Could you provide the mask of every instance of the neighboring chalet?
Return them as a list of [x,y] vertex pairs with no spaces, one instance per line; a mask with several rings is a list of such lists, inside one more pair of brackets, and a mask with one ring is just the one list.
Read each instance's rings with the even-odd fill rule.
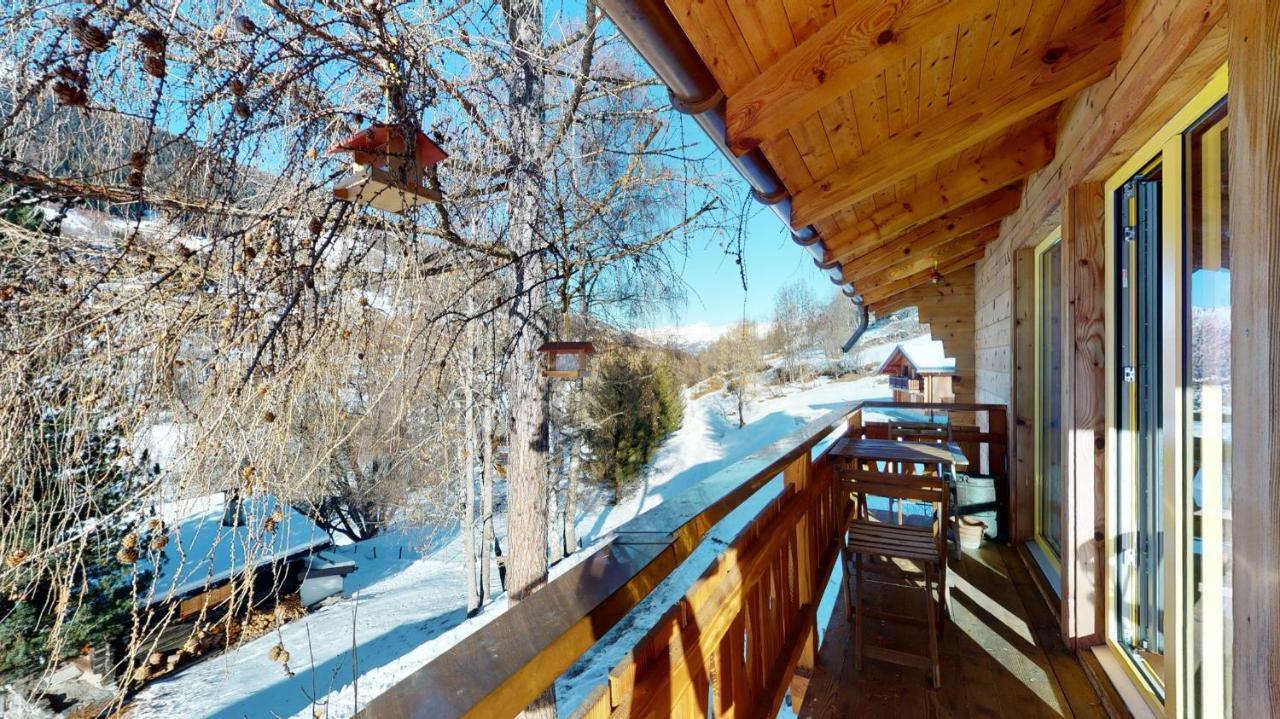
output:
[[[983,444],[976,458],[934,444],[911,451],[1007,480],[1010,542],[937,555],[924,539],[878,543],[851,491],[904,487],[902,474],[841,460],[887,433],[867,416],[887,402],[848,405],[618,528],[598,550],[367,705],[365,716],[511,716],[539,696],[643,599],[667,608],[627,618],[632,640],[578,712],[580,716],[772,716],[786,700],[801,717],[1280,716],[1280,382],[1280,0],[699,0],[601,0],[600,5],[688,112],[856,307],[878,314],[913,305],[955,362],[957,403],[912,405],[956,414],[954,442]],[[693,584],[651,593],[700,546],[707,530],[760,491],[769,493],[731,541],[702,549],[716,556]],[[878,562],[898,583],[827,589],[832,572],[868,550],[914,552],[919,562]],[[926,657],[908,656],[935,621],[936,593],[951,597]],[[896,612],[919,610],[914,627],[875,615],[849,622],[887,604]],[[940,504],[937,480],[918,473],[912,492]]]
[[944,403],[954,402],[953,380],[955,376],[955,361],[942,353],[940,343],[932,342],[925,344],[906,345],[902,344],[896,345],[878,369],[876,374],[888,376],[894,402],[907,403],[929,402]]

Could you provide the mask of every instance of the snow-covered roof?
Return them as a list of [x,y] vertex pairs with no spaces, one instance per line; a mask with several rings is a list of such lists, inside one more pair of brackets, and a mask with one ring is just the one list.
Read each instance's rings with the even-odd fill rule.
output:
[[955,359],[946,357],[942,342],[934,340],[926,340],[897,345],[877,370],[877,374],[883,373],[889,370],[896,360],[900,357],[912,366],[920,374],[953,374],[955,370]]
[[[156,508],[169,531],[169,541],[163,549],[164,558],[157,571],[150,594],[142,603],[149,604],[169,600],[223,581],[250,566],[254,567],[329,545],[330,537],[308,518],[272,496],[254,495],[241,499],[243,522],[242,526],[223,526],[227,495],[220,492],[187,500],[171,502]],[[278,510],[281,518],[272,526],[268,520]]]

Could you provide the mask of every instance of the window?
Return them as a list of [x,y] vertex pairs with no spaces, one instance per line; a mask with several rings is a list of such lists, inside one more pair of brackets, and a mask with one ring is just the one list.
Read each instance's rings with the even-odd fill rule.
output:
[[1229,175],[1225,152],[1227,132],[1226,68],[1108,183],[1108,274],[1107,617],[1107,641],[1156,710],[1170,717],[1215,717],[1230,713],[1231,623],[1231,365]]
[[1036,308],[1035,331],[1035,491],[1035,538],[1055,569],[1060,566],[1062,533],[1061,520],[1062,501],[1061,488],[1061,389],[1063,346],[1062,328],[1061,233],[1058,229],[1035,249],[1035,298]]
[[1115,536],[1118,570],[1113,578],[1116,601],[1114,618],[1119,644],[1156,694],[1163,696],[1165,593],[1164,474],[1162,468],[1162,417],[1161,406],[1163,349],[1161,339],[1161,198],[1164,176],[1162,164],[1158,161],[1132,175],[1114,196],[1119,224],[1113,257],[1116,269],[1115,366],[1117,451]]
[[1195,716],[1230,715],[1231,599],[1230,595],[1231,453],[1231,383],[1230,232],[1229,228],[1226,103],[1221,102],[1186,134],[1187,179],[1186,190],[1188,216],[1183,281],[1187,288],[1183,306],[1185,381],[1183,440],[1187,455],[1182,485],[1183,501],[1190,515],[1183,549],[1188,573],[1185,591],[1184,643],[1189,660],[1185,663],[1188,702]]

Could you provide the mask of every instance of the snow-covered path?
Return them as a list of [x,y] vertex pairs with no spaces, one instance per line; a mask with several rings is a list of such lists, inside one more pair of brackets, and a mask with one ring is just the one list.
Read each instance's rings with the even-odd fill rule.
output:
[[[506,600],[501,597],[475,618],[465,619],[465,582],[460,539],[453,535],[430,538],[394,533],[340,550],[355,553],[360,568],[348,580],[348,587],[358,590],[355,598],[340,601],[272,633],[149,685],[135,699],[133,717],[209,716],[213,717],[348,716],[354,713],[357,688],[360,706],[505,610]],[[888,393],[881,379],[781,388],[777,397],[762,398],[749,405],[744,429],[729,417],[729,399],[719,392],[687,402],[683,426],[668,439],[655,458],[638,491],[612,507],[587,507],[577,526],[586,548],[554,568],[553,575],[563,571],[618,525],[674,496],[844,402]],[[615,658],[616,650],[605,647],[589,656],[557,689],[562,708],[573,707]],[[289,653],[291,674],[268,657],[268,650],[280,641]],[[646,619],[643,611],[613,636],[643,631]],[[663,594],[682,591],[675,577]],[[426,545],[421,555],[410,550]],[[353,688],[353,674],[360,678]]]

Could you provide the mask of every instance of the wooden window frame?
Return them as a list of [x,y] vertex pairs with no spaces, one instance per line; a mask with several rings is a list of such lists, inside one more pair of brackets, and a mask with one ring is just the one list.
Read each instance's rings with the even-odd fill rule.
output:
[[1114,531],[1119,516],[1115,488],[1118,466],[1117,394],[1115,356],[1116,306],[1115,287],[1116,213],[1114,199],[1122,184],[1158,159],[1166,169],[1162,186],[1161,307],[1177,309],[1161,313],[1161,330],[1167,346],[1181,348],[1184,342],[1182,312],[1183,210],[1184,132],[1227,95],[1228,72],[1223,64],[1202,89],[1104,183],[1105,393],[1106,420],[1105,497],[1105,596],[1104,633],[1107,646],[1156,715],[1179,719],[1187,715],[1187,693],[1180,680],[1187,675],[1179,625],[1184,614],[1182,578],[1187,571],[1182,550],[1186,537],[1179,490],[1185,469],[1183,443],[1182,350],[1162,352],[1162,425],[1166,428],[1161,437],[1162,474],[1166,477],[1164,542],[1165,590],[1163,696],[1157,694],[1117,640],[1115,578],[1118,573]]
[[[1053,588],[1061,595],[1061,556],[1052,549],[1044,538],[1041,525],[1042,480],[1040,476],[1041,461],[1044,444],[1042,433],[1043,421],[1042,399],[1043,395],[1043,373],[1041,348],[1046,335],[1041,321],[1044,300],[1043,293],[1044,283],[1042,261],[1047,252],[1062,243],[1062,229],[1060,225],[1035,247],[1032,253],[1033,314],[1032,319],[1034,344],[1032,377],[1033,399],[1032,460],[1032,509],[1033,513],[1031,551]],[[1061,495],[1065,487],[1065,472],[1060,470],[1060,510],[1067,506]],[[1059,534],[1065,538],[1066,521],[1064,516],[1060,522]],[[1063,292],[1062,284],[1064,277],[1063,268],[1059,267],[1059,293]],[[1061,428],[1066,429],[1064,418],[1060,417],[1059,421]],[[1066,360],[1065,356],[1059,361],[1064,369]],[[1065,332],[1065,322],[1059,330]],[[1066,318],[1059,307],[1060,317]]]

